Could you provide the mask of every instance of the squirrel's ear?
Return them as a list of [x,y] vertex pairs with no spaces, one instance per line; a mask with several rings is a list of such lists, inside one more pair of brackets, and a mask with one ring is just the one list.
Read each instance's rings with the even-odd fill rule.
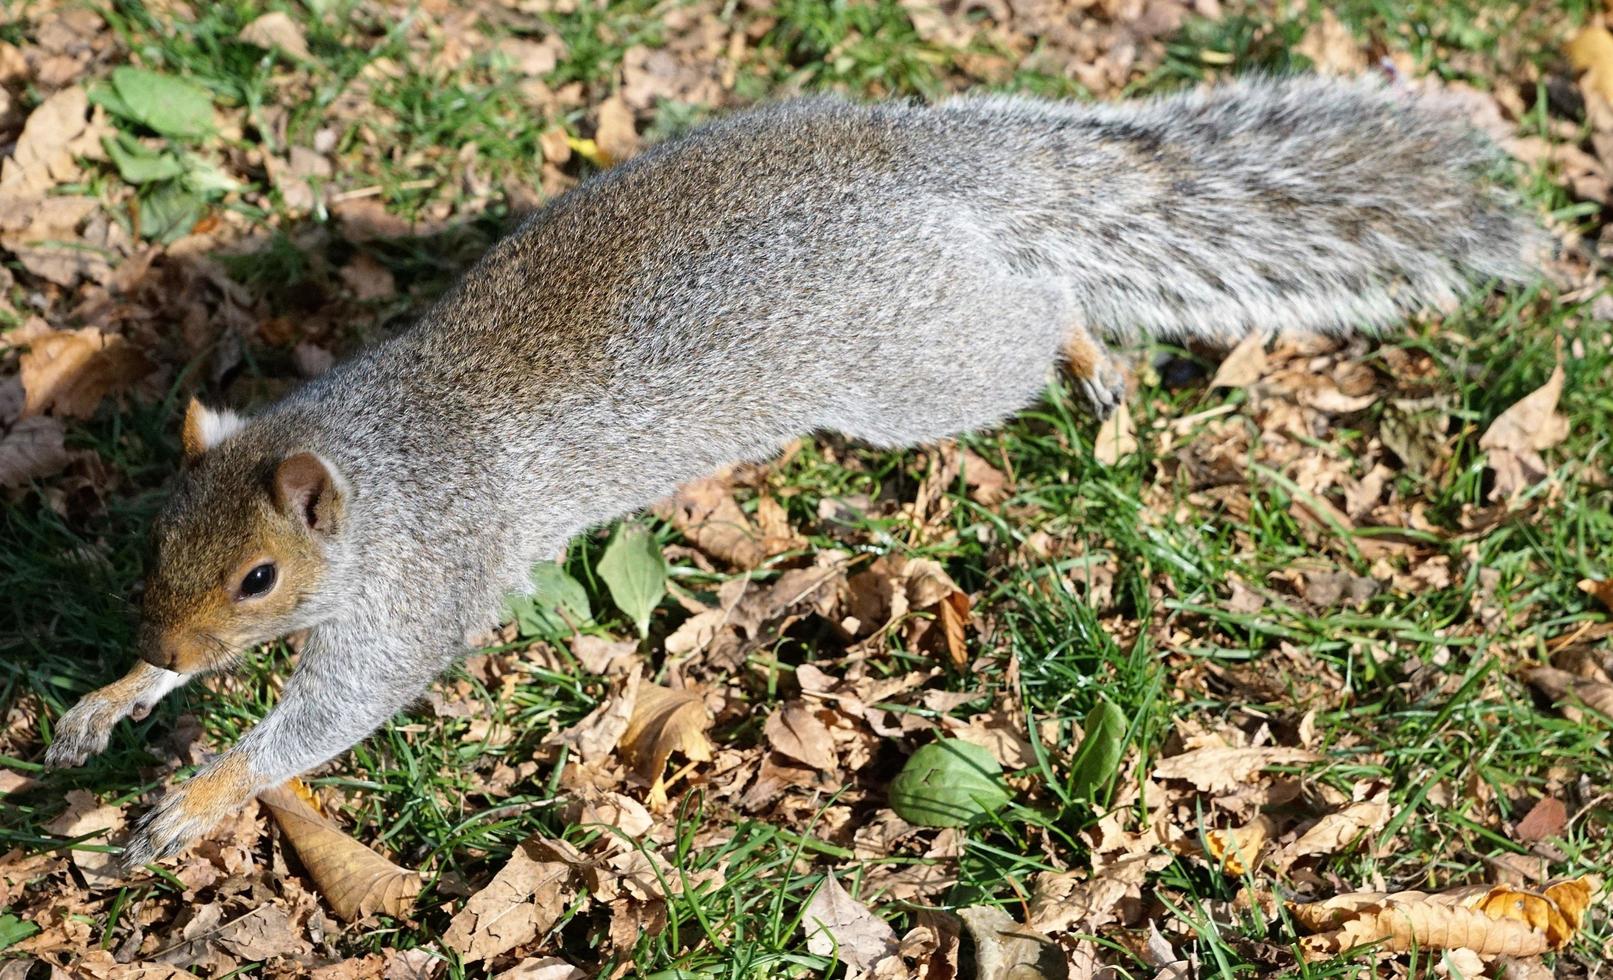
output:
[[184,455],[188,461],[194,461],[209,449],[236,432],[245,425],[245,420],[229,410],[214,411],[207,408],[194,396],[189,402],[182,426],[181,438]]
[[334,533],[341,518],[345,499],[346,484],[336,469],[321,457],[311,452],[300,452],[281,461],[275,470],[272,491],[275,505],[288,516],[301,521],[308,529],[326,534]]

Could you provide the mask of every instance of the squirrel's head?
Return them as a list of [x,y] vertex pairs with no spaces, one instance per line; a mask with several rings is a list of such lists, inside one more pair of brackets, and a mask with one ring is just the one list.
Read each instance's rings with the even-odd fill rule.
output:
[[140,655],[153,665],[184,673],[218,666],[250,647],[311,624],[308,607],[324,578],[331,548],[343,525],[349,488],[336,468],[314,452],[282,449],[233,413],[211,411],[192,399],[183,424],[184,471],[179,486],[154,527],[152,560],[141,605]]

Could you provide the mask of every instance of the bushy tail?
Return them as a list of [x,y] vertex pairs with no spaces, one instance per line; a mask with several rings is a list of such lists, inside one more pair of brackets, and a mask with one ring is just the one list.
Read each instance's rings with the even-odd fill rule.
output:
[[1253,329],[1297,328],[1337,333],[1385,327],[1420,309],[1450,307],[1477,282],[1526,279],[1545,238],[1496,179],[1505,159],[1493,145],[1446,107],[1375,82],[1296,78],[1244,80],[1206,91],[1114,106],[1070,106],[1007,98],[956,101],[943,111],[991,119],[1021,164],[988,205],[1010,260],[1050,266],[1076,290],[1075,301],[1094,328],[1123,334],[1140,328],[1162,336],[1231,342]]

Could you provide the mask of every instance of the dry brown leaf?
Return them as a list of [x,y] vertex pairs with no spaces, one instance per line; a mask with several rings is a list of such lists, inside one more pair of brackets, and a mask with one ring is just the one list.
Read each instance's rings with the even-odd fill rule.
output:
[[587,980],[588,974],[565,960],[555,957],[544,957],[540,958],[527,958],[519,961],[513,966],[494,975],[492,980]]
[[241,29],[238,36],[241,41],[269,50],[278,50],[298,60],[310,60],[311,56],[302,28],[286,13],[277,11],[260,15]]
[[640,145],[640,139],[636,131],[633,111],[627,104],[621,94],[617,93],[599,105],[597,111],[596,143],[610,165],[622,162],[637,153]]
[[1253,331],[1245,336],[1228,354],[1219,366],[1210,383],[1210,388],[1242,388],[1254,383],[1264,376],[1268,362],[1266,350],[1268,339],[1262,331]]
[[1608,610],[1613,611],[1613,579],[1600,580],[1587,578],[1582,580],[1578,584],[1579,589],[1597,600]]
[[1350,31],[1330,8],[1322,7],[1320,18],[1309,26],[1295,50],[1312,60],[1317,71],[1322,74],[1357,76],[1368,68],[1369,61],[1361,45]]
[[660,502],[653,508],[656,515],[670,522],[701,551],[742,570],[754,569],[766,556],[760,535],[734,499],[726,482],[718,478],[707,478],[683,485],[670,497]]
[[824,772],[833,772],[839,767],[832,734],[808,704],[798,700],[782,705],[769,716],[764,726],[764,734],[772,749]]
[[423,887],[420,874],[397,866],[344,833],[318,813],[299,794],[297,779],[258,794],[259,800],[269,809],[279,827],[337,916],[349,922],[377,912],[396,917],[406,916]]
[[1318,933],[1302,941],[1309,956],[1329,956],[1360,945],[1381,942],[1387,951],[1404,952],[1416,947],[1427,949],[1469,949],[1483,956],[1529,957],[1565,946],[1577,931],[1598,885],[1592,878],[1556,880],[1537,893],[1509,886],[1466,886],[1435,894],[1412,891],[1389,894],[1368,892],[1347,894],[1316,903],[1289,903],[1289,912],[1303,927]]
[[1243,827],[1226,830],[1209,830],[1205,832],[1204,841],[1207,856],[1230,875],[1243,876],[1256,866],[1260,853],[1275,831],[1275,824],[1270,818],[1262,814]]
[[1067,964],[1061,948],[1045,935],[1019,923],[1000,907],[974,906],[959,910],[958,914],[974,942],[977,980],[1060,980],[1067,976]]
[[673,752],[678,752],[692,762],[709,762],[713,757],[713,747],[706,735],[712,720],[698,693],[687,689],[671,689],[640,679],[636,689],[633,711],[620,741],[621,750],[637,776],[651,787],[649,802],[652,810],[665,803],[662,779],[667,762]]
[[1504,500],[1544,479],[1547,469],[1539,453],[1561,442],[1568,435],[1569,421],[1556,410],[1566,380],[1560,353],[1558,362],[1545,384],[1510,407],[1494,420],[1481,437],[1478,445],[1489,454],[1489,462],[1496,475],[1495,486],[1491,494],[1491,500]]
[[1515,839],[1531,842],[1542,841],[1558,835],[1566,825],[1568,818],[1567,808],[1560,800],[1548,795],[1537,801],[1524,818],[1519,821],[1514,830]]
[[443,943],[470,961],[485,960],[529,942],[553,926],[574,896],[571,880],[575,870],[571,862],[550,860],[553,851],[544,847],[542,839],[534,836],[519,845],[503,868],[454,915],[442,937]]
[[1276,747],[1233,747],[1211,746],[1194,750],[1160,761],[1153,772],[1156,778],[1185,780],[1202,792],[1220,793],[1232,790],[1247,782],[1264,769],[1275,766],[1303,764],[1316,761],[1319,757],[1316,753],[1304,749]]
[[971,603],[967,594],[955,590],[943,598],[937,607],[938,616],[942,629],[949,662],[955,670],[963,671],[969,663],[966,641],[966,628],[971,619]]
[[355,298],[364,301],[384,300],[396,294],[395,278],[389,269],[367,253],[358,253],[338,271],[340,276]]
[[1138,447],[1134,425],[1126,402],[1121,402],[1100,426],[1094,442],[1094,458],[1105,465],[1114,465],[1135,452]]
[[110,887],[122,881],[123,877],[117,856],[111,852],[87,848],[108,845],[125,824],[125,815],[120,807],[100,804],[93,795],[83,790],[70,790],[66,795],[67,809],[44,827],[49,833],[66,838],[88,838],[70,850],[71,860],[84,876],[89,887],[96,889]]
[[104,334],[91,326],[74,331],[54,331],[29,341],[29,350],[20,357],[20,375],[26,394],[24,416],[50,413],[58,416],[89,418],[106,395],[126,388],[152,370],[150,362],[120,335]]
[[74,86],[52,94],[30,114],[10,157],[0,164],[0,230],[19,231],[29,227],[49,190],[59,184],[75,180],[81,175],[74,158],[80,156],[98,158],[103,155],[101,136],[111,132],[100,109],[90,116],[87,94],[82,87]]
[[1606,27],[1593,23],[1581,29],[1569,42],[1567,52],[1572,66],[1577,70],[1585,73],[1584,86],[1597,93],[1605,100],[1613,103],[1613,35]]
[[1587,720],[1586,707],[1594,713],[1588,717],[1599,718],[1605,724],[1613,720],[1613,684],[1590,678],[1582,678],[1563,670],[1550,667],[1535,667],[1524,670],[1525,680],[1554,700],[1565,716],[1574,721]]
[[66,427],[60,419],[36,416],[19,421],[0,437],[0,487],[22,486],[33,480],[54,474],[67,466],[76,455],[64,446]]
[[1336,854],[1361,838],[1383,829],[1392,815],[1392,809],[1388,801],[1388,787],[1382,787],[1368,799],[1356,802],[1323,817],[1300,837],[1279,850],[1273,857],[1273,864],[1279,872],[1285,871],[1295,862],[1303,857]]
[[808,950],[816,956],[833,956],[852,970],[872,972],[880,962],[899,953],[899,940],[891,926],[846,892],[838,883],[833,874],[829,874],[803,910],[802,927],[806,933]]

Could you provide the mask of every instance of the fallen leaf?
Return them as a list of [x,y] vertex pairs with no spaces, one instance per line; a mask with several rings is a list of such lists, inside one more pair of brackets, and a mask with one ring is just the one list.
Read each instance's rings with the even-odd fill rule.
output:
[[1577,583],[1579,589],[1597,600],[1608,610],[1613,611],[1613,579],[1598,580],[1586,578]]
[[97,889],[111,887],[122,881],[123,877],[117,856],[107,850],[88,849],[109,846],[112,837],[122,830],[125,824],[125,815],[120,807],[100,804],[93,795],[83,790],[70,790],[65,796],[69,807],[44,827],[49,833],[66,838],[88,838],[70,850],[71,860],[84,876],[89,887]]
[[597,124],[595,140],[608,165],[617,164],[633,156],[639,150],[640,140],[636,131],[633,111],[627,104],[621,94],[617,93],[599,105],[597,111]]
[[1241,388],[1253,384],[1265,374],[1267,363],[1267,337],[1262,331],[1253,331],[1246,335],[1229,353],[1219,366],[1210,383],[1211,388]]
[[1563,670],[1550,667],[1535,667],[1524,670],[1524,679],[1556,702],[1563,714],[1571,720],[1578,721],[1587,718],[1584,709],[1588,708],[1606,724],[1613,720],[1613,684],[1591,678],[1582,678]]
[[92,416],[103,398],[107,395],[126,388],[152,370],[152,364],[120,335],[102,333],[91,326],[72,331],[54,331],[30,341],[28,351],[20,357],[20,375],[26,395],[24,416],[49,413],[59,416],[85,418]]
[[971,603],[967,594],[954,590],[946,595],[937,606],[938,617],[942,627],[945,646],[950,664],[955,670],[962,671],[968,666],[968,655],[965,632],[971,617]]
[[637,776],[651,787],[651,809],[665,802],[662,779],[667,762],[673,752],[678,752],[692,762],[710,762],[713,757],[713,747],[705,734],[713,722],[697,692],[686,689],[671,689],[641,679],[637,686],[632,714],[620,741],[621,750]]
[[1510,407],[1494,420],[1479,440],[1479,446],[1489,454],[1489,462],[1496,475],[1496,483],[1491,495],[1492,500],[1505,500],[1543,479],[1548,469],[1538,453],[1561,442],[1568,435],[1569,423],[1556,409],[1566,380],[1560,354],[1558,362],[1545,384]]
[[824,772],[833,772],[839,767],[833,737],[828,728],[804,701],[792,701],[775,710],[764,723],[764,734],[772,749]]
[[261,15],[243,27],[238,36],[241,41],[269,50],[278,50],[298,60],[312,60],[302,28],[287,13],[276,11]]
[[1392,813],[1388,800],[1388,788],[1384,785],[1374,793],[1372,798],[1356,802],[1323,817],[1301,836],[1278,851],[1273,857],[1273,864],[1279,872],[1285,871],[1302,857],[1335,854],[1367,835],[1375,833],[1387,825]]
[[741,570],[754,569],[765,556],[760,535],[734,499],[725,481],[717,478],[707,478],[683,485],[670,497],[656,504],[652,509],[657,516],[669,521],[699,550]]
[[1098,462],[1111,466],[1134,453],[1138,448],[1134,425],[1127,405],[1122,401],[1101,425],[1094,441],[1094,457]]
[[1295,50],[1312,61],[1318,74],[1356,76],[1365,71],[1370,63],[1361,45],[1350,30],[1330,8],[1323,7],[1319,18],[1308,27]]
[[470,961],[485,960],[532,941],[555,924],[573,896],[569,884],[575,869],[569,862],[548,860],[552,852],[542,846],[541,838],[533,837],[519,845],[503,868],[455,915],[442,935],[444,944]]
[[345,265],[340,268],[339,275],[357,300],[370,301],[387,299],[396,294],[395,278],[389,269],[367,253],[358,253]]
[[1599,23],[1583,27],[1570,41],[1567,50],[1570,62],[1575,69],[1585,73],[1584,84],[1609,102],[1613,102],[1613,33]]
[[64,446],[66,428],[61,419],[37,416],[20,420],[0,437],[0,487],[22,486],[34,480],[54,474],[67,466],[76,455]]
[[853,898],[840,885],[830,873],[802,912],[802,928],[807,934],[807,948],[813,955],[833,957],[852,970],[871,972],[879,962],[898,953],[899,939],[889,924]]
[[1068,968],[1060,947],[1045,935],[1019,923],[1001,907],[973,906],[959,910],[957,914],[962,920],[974,944],[976,970],[974,976],[978,980],[1060,980],[1067,976]]
[[74,86],[52,94],[30,114],[9,157],[0,164],[0,230],[20,230],[29,226],[48,191],[59,184],[77,180],[81,173],[74,159],[81,156],[99,158],[104,154],[101,139],[111,131],[100,112],[91,117],[88,97],[82,87]]
[[1566,806],[1560,800],[1548,795],[1538,800],[1526,815],[1516,825],[1513,836],[1518,840],[1528,842],[1544,841],[1561,833],[1567,822],[1568,815]]
[[393,864],[349,836],[315,811],[299,794],[299,782],[295,780],[258,794],[258,799],[269,809],[279,827],[337,916],[349,922],[377,912],[396,917],[406,916],[423,886],[419,874]]
[[587,980],[588,974],[565,960],[556,957],[525,958],[511,967],[493,975],[493,980]]
[[1288,903],[1289,912],[1303,927],[1318,933],[1301,941],[1308,956],[1329,956],[1366,944],[1381,943],[1383,949],[1400,953],[1415,948],[1434,949],[1467,948],[1483,956],[1529,957],[1565,946],[1577,931],[1597,887],[1591,878],[1556,880],[1537,893],[1508,886],[1467,886],[1440,893],[1409,891],[1389,894],[1372,892],[1349,893],[1315,903]]
[[1276,766],[1297,765],[1316,761],[1320,757],[1315,753],[1305,749],[1274,747],[1230,747],[1212,746],[1191,751],[1159,761],[1154,771],[1155,778],[1185,780],[1202,792],[1219,793],[1230,791],[1249,781],[1262,770]]
[[1275,823],[1263,814],[1244,826],[1230,830],[1209,830],[1204,833],[1206,855],[1229,875],[1241,877],[1255,867],[1261,852],[1275,830]]

